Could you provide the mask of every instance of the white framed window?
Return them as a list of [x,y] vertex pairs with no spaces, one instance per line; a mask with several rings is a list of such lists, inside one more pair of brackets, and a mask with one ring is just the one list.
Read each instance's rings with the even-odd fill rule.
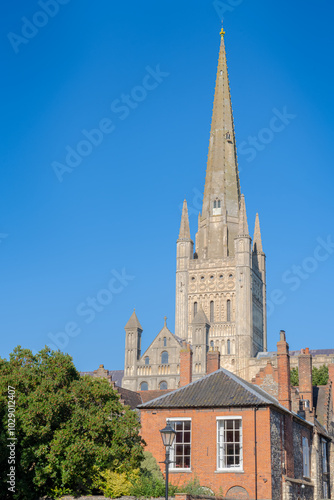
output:
[[191,418],[175,418],[171,419],[167,419],[167,420],[176,432],[175,440],[170,450],[170,459],[173,463],[170,464],[170,470],[179,471],[190,471],[191,465]]
[[309,442],[307,437],[303,437],[302,440],[303,460],[303,476],[309,478],[310,476],[310,472],[309,453]]
[[233,416],[234,417],[217,417],[217,470],[220,471],[243,470],[243,460],[242,429],[242,418]]

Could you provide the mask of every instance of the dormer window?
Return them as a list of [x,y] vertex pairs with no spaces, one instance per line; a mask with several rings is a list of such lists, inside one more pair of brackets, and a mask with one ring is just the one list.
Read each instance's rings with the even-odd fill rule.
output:
[[220,215],[222,213],[221,210],[221,200],[217,198],[216,198],[213,203],[213,215]]

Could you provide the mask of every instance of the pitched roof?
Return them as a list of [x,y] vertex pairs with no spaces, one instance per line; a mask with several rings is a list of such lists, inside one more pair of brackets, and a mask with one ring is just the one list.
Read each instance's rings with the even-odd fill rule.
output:
[[120,387],[115,386],[117,387],[116,388],[121,397],[121,398],[124,402],[124,404],[130,406],[131,409],[135,409],[138,405],[142,403],[142,399],[140,395],[137,392],[133,391]]
[[134,328],[138,328],[142,330],[144,330],[143,329],[140,323],[134,310],[132,314],[124,328],[127,329]]
[[313,386],[313,398],[316,415],[318,421],[321,425],[327,429],[329,424],[330,418],[330,406],[331,390],[331,386],[332,385],[328,384],[324,386]]
[[149,408],[182,408],[229,407],[252,406],[263,406],[272,405],[288,411],[280,405],[276,399],[257,386],[255,386],[226,370],[222,368],[217,371],[170,393],[159,397],[153,400],[139,406],[140,409]]
[[173,389],[168,389],[166,390],[154,390],[142,391],[138,391],[139,396],[140,395],[141,399],[140,403],[137,404],[145,403],[152,400],[157,398],[162,395],[164,395],[171,392],[172,390]]

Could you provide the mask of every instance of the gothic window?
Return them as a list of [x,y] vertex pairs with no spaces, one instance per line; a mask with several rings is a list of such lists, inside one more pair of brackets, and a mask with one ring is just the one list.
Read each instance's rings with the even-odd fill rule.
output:
[[210,304],[210,323],[213,323],[214,321],[214,301],[211,301]]
[[163,339],[163,344],[165,348],[167,345],[167,339],[165,336]]
[[146,356],[144,362],[145,360],[145,365],[149,365],[149,358],[150,357]]
[[230,355],[231,353],[231,342],[228,338],[227,343],[227,354]]
[[193,314],[194,316],[195,317],[197,313],[197,306],[198,306],[197,302],[194,302]]
[[140,386],[140,390],[145,391],[149,390],[148,389],[148,383],[146,382],[142,382]]
[[167,382],[165,381],[161,381],[163,382],[160,382],[159,386],[160,390],[167,390],[168,386],[167,388]]
[[168,362],[168,353],[167,351],[163,351],[161,354],[161,364],[168,364],[169,360]]
[[229,300],[227,300],[227,322],[230,322],[231,320],[231,301]]

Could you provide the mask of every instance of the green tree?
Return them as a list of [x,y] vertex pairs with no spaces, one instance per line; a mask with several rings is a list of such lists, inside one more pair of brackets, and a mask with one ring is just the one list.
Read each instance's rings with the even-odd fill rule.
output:
[[106,380],[81,377],[74,366],[71,357],[60,352],[53,352],[46,348],[34,356],[31,351],[17,347],[11,355],[9,361],[0,358],[0,417],[2,425],[0,432],[0,491],[8,492],[7,475],[9,471],[8,458],[8,386],[15,387],[15,397],[16,477],[16,494],[4,494],[0,498],[13,498],[17,500],[35,500],[38,496],[49,495],[56,491],[60,492],[87,493],[94,491],[94,483],[97,473],[109,469],[127,472],[138,467],[143,458],[143,449],[139,431],[139,423],[135,413],[120,403],[118,394]]
[[[312,372],[312,383],[314,386],[325,385],[328,383],[329,375],[328,370],[328,366],[324,365],[319,368],[313,367]],[[290,374],[290,380],[292,385],[294,386],[298,386],[299,384],[299,377],[298,368],[292,368]]]
[[312,383],[317,386],[320,385],[327,385],[329,377],[328,368],[328,366],[324,365],[319,368],[313,367],[312,372]]
[[299,384],[299,379],[298,368],[292,368],[290,372],[290,381],[292,386],[298,386]]

